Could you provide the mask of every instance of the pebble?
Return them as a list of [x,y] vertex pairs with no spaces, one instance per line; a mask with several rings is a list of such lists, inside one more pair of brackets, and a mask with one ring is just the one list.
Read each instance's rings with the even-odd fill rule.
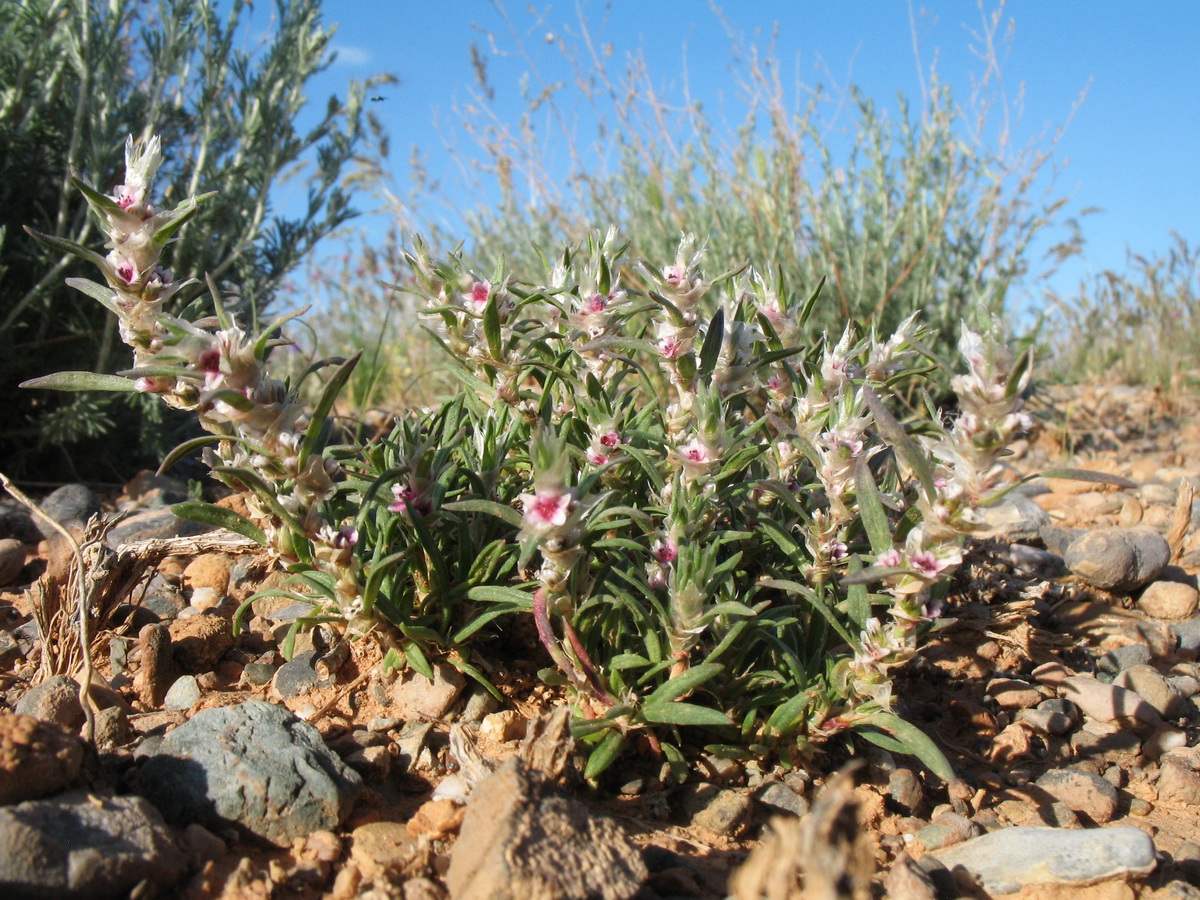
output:
[[212,670],[227,651],[234,646],[231,620],[219,615],[198,615],[185,619],[177,619],[169,624],[169,630],[175,663],[183,673],[196,674]]
[[188,710],[202,699],[202,692],[195,676],[185,675],[178,678],[171,686],[164,697],[163,706],[169,710]]
[[1165,539],[1153,529],[1146,527],[1127,528],[1111,527],[1087,532],[1074,540],[1067,549],[1063,557],[1070,571],[1091,585],[1115,592],[1130,592],[1157,579],[1170,562],[1170,548]]
[[505,742],[522,739],[525,735],[526,725],[526,719],[514,710],[502,710],[504,711],[490,713],[483,717],[479,730],[480,737],[485,738],[498,742]]
[[1030,577],[1053,579],[1066,574],[1066,564],[1060,555],[1051,552],[1015,542],[1009,549],[1009,561],[1018,573]]
[[1077,769],[1050,770],[1037,779],[1035,785],[1057,800],[1065,803],[1074,811],[1085,815],[1096,824],[1101,825],[1111,822],[1118,808],[1118,799],[1116,789],[1111,783],[1098,775]]
[[1149,647],[1141,643],[1135,643],[1113,649],[1102,655],[1097,662],[1097,668],[1100,673],[1109,677],[1100,679],[1111,684],[1114,677],[1122,671],[1131,667],[1146,664],[1151,660],[1151,653]]
[[907,814],[913,815],[920,806],[924,798],[923,785],[913,770],[906,768],[898,768],[889,775],[887,787],[889,797]]
[[403,870],[417,854],[416,839],[402,823],[382,821],[361,825],[350,833],[350,856],[369,878],[377,874],[384,875]]
[[24,694],[16,705],[15,710],[18,714],[56,723],[68,731],[75,732],[83,725],[85,718],[83,710],[79,702],[79,685],[75,680],[65,675],[55,675],[47,679]]
[[69,523],[85,524],[93,516],[101,511],[101,502],[92,490],[83,484],[66,484],[54,491],[41,501],[40,508],[50,518],[62,525]]
[[14,501],[0,500],[0,538],[12,538],[24,543],[35,544],[41,541],[44,537],[30,513]]
[[[186,566],[182,574],[182,582],[184,587],[193,591],[203,588],[210,589],[222,598],[228,592],[232,559],[224,553],[211,552],[198,555]],[[194,596],[192,602],[196,606]]]
[[216,830],[233,826],[283,848],[316,830],[337,828],[345,818],[363,786],[360,777],[327,748],[317,730],[285,709],[259,700],[203,711],[170,732],[140,770],[141,789],[169,821],[183,826],[194,821]]
[[169,582],[159,573],[155,573],[148,583],[146,591],[140,602],[141,606],[153,612],[161,619],[169,620],[174,618],[187,606],[187,602],[184,598],[178,586]]
[[1160,715],[1143,699],[1131,691],[1087,677],[1064,674],[1066,670],[1054,664],[1047,664],[1035,670],[1034,675],[1038,680],[1055,688],[1061,697],[1075,703],[1086,715],[1104,722],[1111,722],[1121,719],[1132,719],[1154,727],[1162,725]]
[[918,830],[914,835],[914,839],[921,844],[926,851],[931,852],[944,849],[962,841],[961,835],[953,828],[940,824],[930,824]]
[[170,476],[157,474],[149,470],[143,470],[126,483],[123,491],[128,500],[139,508],[155,509],[189,500],[188,484],[184,481]]
[[1161,758],[1157,784],[1158,796],[1160,800],[1174,801],[1194,808],[1200,804],[1200,774],[1197,770],[1197,760],[1194,752],[1176,750],[1167,753]]
[[134,687],[144,706],[151,709],[161,706],[168,690],[178,676],[169,629],[163,624],[148,624],[137,633],[141,664],[134,681]]
[[243,670],[244,677],[247,682],[252,685],[259,686],[269,683],[272,679],[276,671],[276,667],[270,664],[254,662],[246,664]]
[[723,789],[711,784],[688,784],[681,790],[681,804],[684,811],[690,818],[692,825],[729,836],[737,834],[746,822],[752,810],[752,801],[742,793],[731,789]]
[[805,815],[809,810],[809,805],[806,799],[781,782],[774,782],[759,789],[754,795],[754,799],[773,813],[789,815],[799,817]]
[[458,670],[446,663],[440,663],[433,666],[433,681],[410,669],[397,679],[393,687],[392,694],[396,715],[405,719],[419,717],[438,720],[448,713],[466,685],[466,679]]
[[1038,504],[1028,497],[1014,492],[999,504],[979,510],[983,514],[985,531],[979,536],[984,537],[1004,537],[1013,542],[1025,543],[1039,538],[1041,529],[1052,524],[1051,518]]
[[25,548],[23,544],[15,539],[7,538],[0,540],[0,587],[7,586],[16,582],[25,565]]
[[316,651],[308,651],[298,655],[278,668],[275,672],[272,681],[272,689],[277,696],[283,699],[292,699],[308,693],[318,685],[320,679],[312,665],[317,656]]
[[1121,687],[1133,692],[1146,701],[1162,717],[1172,717],[1186,714],[1186,698],[1161,674],[1151,666],[1142,664],[1124,669],[1113,681],[1114,686]]
[[144,798],[133,796],[103,798],[77,790],[49,800],[32,801],[0,809],[0,881],[9,897],[55,897],[112,900],[128,897],[136,887],[140,896],[148,891],[141,883],[163,895],[185,875],[187,858],[176,844],[158,812]]
[[115,550],[124,544],[151,539],[164,539],[180,536],[193,536],[211,531],[212,527],[182,519],[168,509],[159,509],[136,513],[124,519],[107,533],[105,541],[109,548]]
[[1009,678],[995,678],[988,683],[986,689],[987,693],[1000,707],[1010,709],[1026,709],[1037,705],[1044,698],[1034,685],[1021,680]]
[[16,663],[23,655],[19,641],[13,634],[7,631],[0,630],[0,666],[5,668],[10,667]]
[[184,829],[183,842],[193,866],[199,868],[209,861],[214,861],[224,856],[227,850],[225,842],[201,825],[192,822]]
[[29,716],[0,711],[0,805],[7,805],[52,795],[72,785],[78,779],[83,759],[83,745],[77,737],[56,724]]
[[1039,708],[1035,709],[1024,709],[1017,713],[1016,721],[1026,724],[1043,734],[1050,735],[1062,735],[1071,730],[1072,723],[1069,717],[1063,713]]
[[1014,893],[1029,885],[1083,886],[1150,873],[1156,865],[1155,849],[1152,839],[1141,829],[1132,827],[1074,830],[1018,826],[990,833],[930,855],[950,871],[960,866],[980,880],[985,891],[996,894]]
[[1192,585],[1171,581],[1156,581],[1147,586],[1137,601],[1138,608],[1152,617],[1169,620],[1180,620],[1187,619],[1195,614],[1200,600],[1200,593]]
[[635,895],[649,874],[642,856],[621,828],[611,819],[558,792],[549,781],[513,757],[474,790],[451,855],[445,881],[451,896],[463,900],[513,900],[532,897],[559,900],[570,898],[597,897],[606,900],[627,900]]
[[96,746],[102,749],[109,749],[124,745],[129,738],[130,726],[128,715],[121,706],[112,706],[97,712],[95,716],[95,728],[94,739]]
[[1200,654],[1200,616],[1193,616],[1185,621],[1171,624],[1171,629],[1177,638],[1179,649],[1195,655]]

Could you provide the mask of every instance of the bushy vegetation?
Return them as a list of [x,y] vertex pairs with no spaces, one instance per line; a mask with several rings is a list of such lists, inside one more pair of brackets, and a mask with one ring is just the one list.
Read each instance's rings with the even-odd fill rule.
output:
[[[215,195],[191,221],[173,263],[184,271],[203,272],[238,291],[242,309],[262,314],[274,303],[282,278],[325,236],[351,216],[348,193],[355,155],[372,153],[373,126],[363,105],[365,85],[353,85],[344,101],[331,98],[324,115],[302,132],[296,125],[308,81],[328,64],[331,30],[321,24],[319,0],[279,0],[266,37],[250,27],[251,5],[241,0],[220,4],[206,0],[116,0],[99,4],[77,0],[0,0],[0,292],[0,457],[10,475],[42,481],[77,478],[105,481],[122,480],[139,466],[152,465],[182,422],[137,399],[78,395],[62,401],[17,390],[19,380],[63,368],[110,370],[119,365],[114,316],[63,284],[87,270],[59,247],[36,243],[20,230],[31,221],[56,238],[89,245],[103,239],[70,181],[72,171],[86,173],[104,191],[121,181],[114,151],[128,135],[162,134],[167,150],[161,169],[165,196],[172,201],[213,190],[218,184],[238,186]],[[272,208],[272,189],[295,167],[302,165],[308,196],[306,209],[292,219]],[[182,305],[196,292],[186,288],[174,300]]]
[[[126,148],[127,176],[110,196],[76,179],[112,249],[108,255],[44,234],[41,241],[96,264],[105,281],[73,284],[115,315],[134,366],[115,376],[67,371],[26,385],[157,394],[170,407],[193,411],[208,434],[176,448],[167,464],[201,448],[216,477],[245,495],[250,516],[193,501],[176,512],[241,532],[270,547],[292,575],[290,595],[314,608],[295,627],[330,621],[389,645],[388,664],[431,674],[431,659],[445,660],[490,687],[487,636],[530,613],[549,666],[541,678],[562,686],[578,714],[576,734],[592,746],[587,774],[597,777],[631,742],[641,741],[684,770],[683,728],[716,753],[797,757],[811,742],[850,729],[917,754],[945,778],[952,773],[932,742],[892,713],[891,671],[911,658],[943,612],[947,577],[961,561],[962,538],[982,526],[980,509],[1002,495],[1000,454],[1027,422],[1022,397],[1030,378],[1027,357],[1014,358],[997,330],[962,333],[965,373],[952,377],[962,414],[947,426],[924,390],[937,362],[925,347],[927,329],[910,316],[890,336],[850,321],[836,340],[801,340],[821,297],[821,283],[800,294],[781,277],[748,268],[710,274],[695,236],[686,235],[668,259],[629,261],[614,229],[550,256],[536,279],[522,279],[501,268],[481,279],[455,254],[438,261],[419,242],[405,258],[460,392],[438,408],[408,411],[383,439],[335,445],[328,416],[359,359],[316,361],[295,379],[275,379],[267,366],[287,317],[253,334],[242,330],[212,278],[206,281],[215,318],[194,305],[177,316],[164,311],[168,299],[193,285],[162,266],[163,251],[207,198],[188,198],[170,210],[152,203],[151,186],[162,156],[157,138]],[[336,367],[311,409],[303,401],[304,380],[328,366]],[[633,261],[647,290],[626,289],[619,274]],[[915,416],[900,411],[899,393],[924,398]]]

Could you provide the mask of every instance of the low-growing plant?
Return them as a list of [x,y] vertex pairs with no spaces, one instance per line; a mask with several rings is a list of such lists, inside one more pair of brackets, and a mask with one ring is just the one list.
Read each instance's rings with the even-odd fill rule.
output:
[[[216,477],[245,494],[249,516],[190,501],[176,511],[251,536],[271,547],[314,612],[297,623],[336,622],[351,633],[369,633],[389,646],[388,663],[430,674],[433,658],[446,660],[485,684],[494,660],[488,637],[529,615],[549,664],[541,677],[561,686],[577,713],[575,734],[589,746],[588,776],[596,777],[632,743],[643,743],[683,773],[685,741],[730,756],[776,754],[793,763],[812,742],[849,730],[918,755],[943,778],[953,774],[931,740],[893,713],[892,676],[942,619],[949,575],[961,560],[963,537],[981,527],[980,509],[1002,495],[1000,454],[1027,421],[1021,397],[1030,379],[1027,354],[1014,358],[998,331],[963,332],[959,346],[967,371],[952,378],[961,411],[948,425],[926,395],[913,414],[897,394],[919,397],[938,362],[915,315],[886,337],[850,321],[837,333],[806,342],[804,326],[824,300],[820,283],[799,294],[783,278],[751,268],[709,274],[698,238],[684,235],[672,259],[635,261],[647,291],[622,286],[626,247],[612,230],[561,252],[531,281],[498,268],[484,278],[455,254],[435,261],[419,241],[405,257],[460,393],[438,409],[404,412],[390,435],[362,446],[336,443],[328,416],[357,359],[316,361],[294,378],[275,380],[266,367],[284,320],[251,337],[240,329],[209,280],[216,316],[164,313],[163,302],[186,285],[161,266],[162,251],[204,197],[161,211],[148,198],[160,148],[129,143],[125,183],[109,195],[78,181],[110,242],[108,256],[58,240],[54,245],[95,262],[107,284],[73,280],[73,286],[115,312],[135,366],[114,376],[65,373],[39,380],[32,386],[137,390],[196,413],[208,435],[177,448],[163,466],[202,446]],[[336,367],[310,410],[299,400],[306,378],[326,366]]]

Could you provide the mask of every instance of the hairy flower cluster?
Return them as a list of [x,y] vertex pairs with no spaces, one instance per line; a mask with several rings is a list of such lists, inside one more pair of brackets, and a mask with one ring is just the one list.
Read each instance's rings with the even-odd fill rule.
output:
[[351,527],[326,522],[321,505],[333,496],[340,469],[335,461],[319,453],[303,451],[310,415],[283,382],[268,377],[265,358],[276,342],[253,339],[231,321],[219,316],[221,327],[213,330],[209,321],[194,323],[164,312],[164,303],[190,281],[179,281],[159,263],[165,247],[203,198],[189,199],[173,210],[162,210],[150,202],[155,175],[163,157],[157,135],[141,145],[126,141],[126,179],[106,197],[85,182],[81,184],[108,240],[109,256],[95,259],[112,293],[121,337],[134,350],[134,367],[130,372],[139,391],[157,394],[170,406],[196,411],[201,425],[211,433],[230,439],[205,452],[210,465],[252,471],[266,491],[247,495],[247,507],[273,547],[285,559],[296,560],[296,541],[310,542],[315,563],[332,577],[341,609],[353,614],[360,606],[356,559],[352,551],[358,537]]

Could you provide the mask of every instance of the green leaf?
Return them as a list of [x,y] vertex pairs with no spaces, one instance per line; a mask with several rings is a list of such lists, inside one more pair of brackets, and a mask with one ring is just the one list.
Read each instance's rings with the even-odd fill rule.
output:
[[418,643],[414,641],[409,641],[402,644],[402,649],[410,666],[419,674],[432,681],[434,677],[433,669]]
[[[870,616],[871,610],[870,596],[865,583],[847,585],[843,578],[842,584],[847,588],[845,611],[857,627],[863,628]],[[848,565],[848,573],[852,575],[862,569],[861,558],[856,554],[851,556]]]
[[1131,489],[1140,487],[1139,483],[1122,477],[1105,473],[1067,467],[1047,469],[1026,477],[1021,481],[1026,481],[1038,477],[1057,478],[1110,485]]
[[455,655],[451,655],[446,659],[451,665],[475,681],[486,690],[498,701],[504,703],[506,699],[478,668]]
[[510,604],[521,609],[527,610],[531,608],[532,600],[529,592],[509,587],[494,585],[479,585],[469,589],[467,595],[469,599],[482,602]]
[[235,436],[227,436],[207,434],[184,442],[175,447],[164,459],[156,473],[160,475],[169,469],[181,459],[189,455],[194,451],[210,444],[222,441],[229,441],[239,443],[246,443],[243,438]]
[[499,291],[494,291],[488,301],[483,314],[483,324],[484,334],[492,361],[502,362],[504,358],[502,346],[499,313]]
[[267,538],[261,529],[233,510],[203,502],[188,501],[172,505],[171,510],[176,516],[198,523],[223,528],[251,539],[264,546],[267,544]]
[[875,419],[882,438],[895,449],[898,454],[915,473],[925,492],[927,498],[932,504],[936,499],[936,488],[934,483],[933,470],[928,457],[912,439],[883,403],[879,396],[870,386],[863,385],[862,394]]
[[19,384],[21,388],[45,389],[64,391],[89,391],[94,390],[118,392],[136,392],[136,381],[116,375],[107,375],[78,371],[56,373],[28,380]]
[[724,666],[716,663],[704,663],[690,668],[676,677],[671,678],[655,690],[645,701],[645,705],[659,705],[668,703],[698,688],[724,670]]
[[956,780],[956,776],[948,760],[928,735],[911,723],[890,712],[880,711],[856,722],[856,728],[865,726],[877,728],[889,734],[903,745],[905,752],[917,758],[933,773],[947,782]]
[[104,257],[97,253],[86,248],[75,242],[55,236],[41,233],[25,226],[24,230],[35,239],[60,252],[76,256],[92,263],[103,269],[108,265]]
[[722,308],[718,307],[711,320],[700,351],[698,371],[699,376],[706,379],[711,376],[717,362],[724,337],[724,312]]
[[384,578],[388,572],[399,564],[408,560],[410,552],[406,549],[390,555],[373,564],[370,568],[363,591],[363,600],[364,614],[368,613],[373,609]]
[[878,488],[869,466],[867,457],[864,453],[857,458],[855,465],[856,494],[864,526],[873,552],[878,556],[892,549],[893,544],[891,530]]
[[593,781],[603,772],[614,763],[626,746],[626,738],[619,730],[613,729],[599,743],[589,756],[584,773],[585,780]]
[[67,285],[96,300],[112,313],[119,316],[120,310],[115,301],[116,293],[113,289],[85,278],[72,277],[65,280]]
[[307,459],[315,448],[328,416],[338,395],[350,376],[362,355],[361,349],[340,365],[326,384],[319,399],[312,412],[312,419],[305,433],[298,460],[298,466],[301,471]]
[[478,512],[490,514],[503,520],[515,528],[520,529],[523,524],[523,518],[520,512],[508,506],[492,501],[480,499],[470,499],[443,504],[442,508],[451,511]]
[[660,704],[646,705],[642,711],[642,717],[648,722],[658,724],[668,724],[686,726],[721,727],[733,725],[727,715],[717,710],[695,704],[683,702],[671,702]]

